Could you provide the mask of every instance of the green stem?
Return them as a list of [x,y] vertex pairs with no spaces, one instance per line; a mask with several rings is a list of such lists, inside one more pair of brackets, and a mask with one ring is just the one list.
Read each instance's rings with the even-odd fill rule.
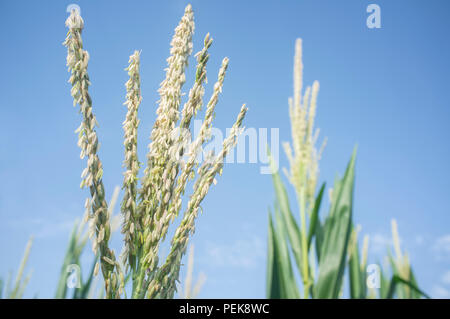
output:
[[303,186],[300,191],[300,209],[301,227],[301,231],[302,261],[302,274],[304,293],[304,298],[307,299],[309,298],[309,288],[310,284],[309,275],[308,250],[307,239],[306,211],[305,194],[305,189]]
[[141,268],[139,272],[136,284],[134,288],[133,297],[133,299],[139,299],[141,294],[141,291],[143,287],[143,283],[145,274],[145,269]]
[[[135,257],[135,264],[132,270],[132,281],[133,279],[132,288],[132,298],[134,299],[138,299],[142,289],[144,277],[145,275],[145,270],[143,269],[141,257],[142,257],[142,247],[137,246],[135,247],[139,247],[137,250]],[[137,239],[141,236],[137,235]]]

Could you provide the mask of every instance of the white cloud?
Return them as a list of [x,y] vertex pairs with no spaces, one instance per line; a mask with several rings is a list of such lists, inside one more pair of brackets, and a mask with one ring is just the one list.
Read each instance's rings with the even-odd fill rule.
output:
[[415,238],[415,242],[417,245],[421,245],[424,244],[425,240],[423,236],[421,235],[417,235]]
[[450,291],[447,289],[443,287],[439,286],[434,286],[432,290],[432,295],[434,298],[445,299],[449,299],[450,297]]
[[246,240],[237,240],[232,243],[226,244],[221,244],[209,243],[207,247],[207,253],[208,263],[212,263],[216,266],[226,267],[249,268],[253,268],[261,264],[261,262],[265,257],[265,243],[258,237],[253,237]]
[[375,254],[385,253],[387,248],[391,246],[392,244],[392,239],[388,236],[384,235],[380,233],[375,233],[377,234],[370,235],[370,244],[369,249]]
[[450,286],[450,270],[445,273],[444,274],[442,277],[442,283],[443,283]]
[[437,239],[434,247],[435,249],[446,253],[450,253],[450,234],[449,234],[442,236]]
[[434,252],[435,252],[438,259],[442,259],[444,257],[450,257],[450,234],[447,234],[437,238],[432,248]]
[[31,217],[19,218],[9,221],[10,229],[20,229],[24,231],[24,229],[36,238],[48,238],[60,235],[66,233],[70,233],[75,224],[76,219],[68,215],[62,214],[54,219],[46,218],[41,218]]

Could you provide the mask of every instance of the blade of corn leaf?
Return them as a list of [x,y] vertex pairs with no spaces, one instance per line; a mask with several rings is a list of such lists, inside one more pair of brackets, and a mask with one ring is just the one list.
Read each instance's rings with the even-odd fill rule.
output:
[[316,235],[315,242],[317,258],[320,265],[320,262],[321,254],[324,238],[324,229],[331,227],[328,225],[330,222],[330,217],[335,209],[336,198],[338,193],[339,193],[342,182],[342,181],[338,175],[335,176],[334,184],[334,188],[333,193],[330,200],[331,200],[331,205],[329,213],[323,224],[320,221],[320,219],[318,219],[316,227],[317,234]]
[[394,297],[396,288],[397,288],[397,281],[395,279],[396,275],[393,275],[389,284],[389,287],[386,295],[386,299],[392,299]]
[[382,299],[386,299],[387,297],[388,292],[389,288],[389,282],[385,275],[384,271],[382,267],[380,267],[380,286],[379,297]]
[[343,179],[337,186],[333,192],[337,191],[334,195],[335,200],[332,204],[331,209],[324,228],[324,240],[321,252],[321,259],[319,265],[319,274],[315,289],[315,298],[338,298],[341,288],[344,271],[351,228],[353,195],[354,177],[354,172],[356,153],[356,148],[348,165]]
[[279,255],[279,261],[281,265],[280,270],[281,268],[282,274],[284,291],[283,294],[283,298],[294,298],[298,299],[300,296],[294,275],[291,262],[286,235],[286,225],[283,217],[278,206],[276,204],[275,209],[275,218],[276,222],[275,229],[275,242],[278,248]]
[[23,292],[30,278],[29,277],[30,275],[26,276],[24,280],[23,278],[24,271],[27,264],[29,256],[33,241],[33,237],[31,237],[28,241],[25,250],[24,254],[20,263],[19,269],[18,269],[15,282],[14,287],[10,294],[9,294],[8,298],[15,299],[20,299]]
[[[417,282],[413,271],[411,267],[410,266],[410,270],[411,282],[414,286],[419,287],[419,286]],[[417,299],[419,299],[421,295],[419,292],[413,289],[410,290],[411,293],[410,298]]]
[[424,292],[411,282],[404,279],[397,275],[393,275],[390,284],[388,292],[386,297],[387,299],[391,299],[394,297],[396,289],[398,285],[398,284],[402,284],[406,286],[428,299],[430,299],[430,297]]
[[[309,228],[308,233],[308,252],[314,235],[316,235],[317,247],[321,248],[323,238],[322,227],[319,217],[319,213],[323,195],[325,188],[326,183],[323,183],[315,200],[314,207],[311,216]],[[318,256],[319,261],[320,260],[320,256]]]
[[282,218],[286,229],[290,244],[297,266],[300,271],[301,267],[301,233],[300,229],[290,208],[288,195],[280,176],[278,172],[274,168],[274,164],[272,159],[270,156],[270,161],[272,169],[272,177],[276,195],[276,200],[278,204],[283,217]]
[[16,296],[14,297],[17,299],[22,299],[23,297],[24,292],[27,285],[31,278],[31,274],[30,274],[26,276],[18,291]]
[[80,268],[80,273],[77,275],[81,276],[79,278],[80,284],[80,288],[75,288],[73,289],[73,293],[71,299],[80,299],[79,296],[79,295],[82,285],[83,282],[81,268],[81,264],[79,259],[78,256],[75,255],[73,260],[73,264],[75,264],[79,266]]
[[335,211],[336,201],[337,203],[336,199],[340,191],[340,187],[341,189],[343,179],[341,178],[339,174],[336,174],[334,181],[332,192],[330,200],[331,201],[330,206],[331,204],[330,211],[331,212]]
[[[76,222],[70,237],[69,243],[63,263],[61,270],[56,293],[55,298],[60,299],[65,299],[67,296],[67,279],[69,275],[67,271],[67,267],[72,264],[80,265],[80,256],[87,242],[87,236],[83,237],[82,236],[84,224]],[[81,288],[74,290],[72,298],[80,298]]]
[[278,268],[277,257],[274,257],[279,253],[276,251],[274,230],[272,218],[270,210],[268,216],[269,217],[268,238],[268,245],[267,264],[266,297],[270,299],[281,299],[281,286],[280,279],[279,275],[280,271]]
[[68,247],[66,252],[61,270],[56,292],[55,297],[57,299],[65,299],[67,294],[67,286],[66,282],[67,280],[68,274],[66,270],[68,265],[72,264],[73,259],[73,252],[75,249],[76,245],[77,223],[73,229],[70,238]]
[[316,227],[315,234],[315,247],[318,264],[319,262],[320,264],[322,245],[323,245],[324,231],[324,227],[320,221],[321,220],[318,220],[315,229]]
[[316,230],[317,221],[319,220],[319,212],[322,199],[324,191],[326,185],[327,184],[323,183],[315,200],[314,207],[312,211],[309,228],[308,233],[308,249],[311,243],[311,242]]
[[275,227],[276,231],[275,236],[276,243],[279,248],[279,253],[280,261],[282,266],[283,284],[285,290],[284,294],[284,298],[300,298],[300,294],[295,280],[294,273],[292,269],[291,257],[289,253],[288,242],[286,236],[286,224],[278,206],[277,206],[275,202],[275,217],[276,223]]
[[282,223],[282,216],[277,208],[275,216],[276,222],[274,226],[270,212],[269,213],[269,261],[273,261],[268,266],[268,284],[267,291],[269,298],[276,299],[299,298],[298,288],[297,288],[292,269],[288,248]]
[[95,266],[99,258],[98,254],[92,264],[87,281],[84,283],[82,283],[82,287],[80,289],[76,289],[77,293],[79,290],[79,292],[76,297],[78,299],[86,299],[87,297],[93,281],[94,275]]
[[[405,299],[406,297],[405,286],[394,284],[395,291],[391,293],[389,289],[388,291],[388,295],[387,299],[391,299],[393,297],[389,297],[389,294],[392,294],[392,296],[396,293],[398,298],[401,299]],[[387,256],[392,269],[393,275],[399,277],[400,279],[400,272],[389,248],[388,251]],[[392,279],[389,286],[390,288],[392,284]]]
[[360,264],[360,260],[357,240],[351,249],[351,253],[349,261],[349,275],[350,291],[350,295],[351,299],[365,299],[366,295],[366,290],[365,273],[361,269]]

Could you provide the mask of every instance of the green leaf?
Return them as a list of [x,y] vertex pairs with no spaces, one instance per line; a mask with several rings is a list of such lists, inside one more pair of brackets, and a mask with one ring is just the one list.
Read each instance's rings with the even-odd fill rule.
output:
[[[67,271],[69,265],[74,264],[80,265],[80,256],[87,242],[87,237],[82,238],[82,233],[84,225],[83,223],[76,222],[73,228],[70,238],[69,242],[61,269],[56,292],[55,297],[57,299],[63,299],[67,298],[67,279],[69,275]],[[73,297],[76,298],[80,293],[77,288],[74,292]]]
[[268,216],[269,217],[268,238],[267,268],[266,293],[266,297],[270,299],[281,299],[281,286],[279,278],[279,274],[278,263],[276,262],[277,258],[275,256],[277,253],[275,245],[275,238],[273,225],[272,218],[270,210]]
[[315,234],[315,247],[317,259],[318,263],[320,263],[321,253],[324,237],[324,227],[320,221],[321,220],[318,220],[315,229],[316,227]]
[[[325,187],[326,183],[323,183],[315,200],[314,207],[311,216],[308,233],[308,240],[307,238],[308,246],[308,252],[310,247],[312,240],[315,235],[316,239],[316,247],[320,254],[320,248],[322,244],[323,239],[323,235],[322,226],[320,222],[319,215],[320,208]],[[320,261],[320,257],[318,254],[318,258]]]
[[88,278],[86,282],[84,283],[82,283],[82,287],[80,289],[76,289],[76,293],[75,298],[78,299],[86,299],[87,297],[93,281],[94,275],[95,266],[98,260],[99,260],[99,256],[98,254],[92,264]]
[[[421,294],[415,290],[413,289],[411,289],[410,292],[410,298],[413,299],[419,299],[421,296]],[[414,286],[418,287],[418,283],[417,282],[413,271],[411,267],[410,268],[410,272],[411,282]]]
[[301,232],[299,227],[292,213],[290,208],[288,195],[280,176],[278,172],[275,172],[272,158],[270,156],[270,160],[272,167],[272,177],[276,195],[276,202],[278,203],[282,216],[284,227],[286,230],[289,239],[290,245],[298,268],[301,272]]
[[336,183],[333,196],[334,200],[331,206],[330,212],[325,224],[324,231],[324,240],[320,255],[319,270],[319,274],[315,289],[315,298],[338,298],[342,284],[342,280],[344,273],[352,221],[352,210],[354,182],[354,171],[356,155],[356,147],[351,159],[347,167],[346,172],[342,180],[338,183]]
[[298,298],[300,297],[292,269],[289,252],[285,235],[285,229],[280,211],[276,209],[275,217],[276,223],[274,227],[274,225],[269,211],[269,248],[268,283],[267,292],[269,298],[274,299],[283,298],[281,299]]
[[[392,296],[396,294],[399,299],[406,299],[407,297],[406,293],[405,286],[401,285],[398,285],[394,284],[393,286],[396,290],[393,292],[388,291],[388,295],[389,296],[389,294],[392,294]],[[392,269],[393,275],[398,277],[400,278],[401,277],[399,269],[398,269],[395,261],[390,250],[389,248],[387,256]],[[391,282],[389,287],[391,287],[392,281]],[[393,297],[388,297],[387,297],[389,299]]]
[[381,299],[386,299],[388,294],[389,288],[389,283],[390,285],[388,278],[387,279],[382,268],[380,266],[380,290],[379,294]]
[[397,275],[393,275],[392,279],[391,280],[388,292],[386,297],[387,299],[391,299],[394,297],[396,289],[399,284],[402,284],[408,287],[413,290],[420,295],[428,299],[430,299],[430,298],[426,293],[421,290],[414,284],[410,281],[404,279]]
[[357,239],[351,248],[351,253],[349,261],[349,275],[350,291],[350,295],[351,299],[366,299],[366,279],[365,272],[361,268],[360,264],[360,260],[358,248],[358,244]]
[[67,268],[68,265],[72,264],[74,259],[73,252],[75,250],[76,246],[77,225],[75,225],[72,231],[70,238],[68,247],[65,256],[62,267],[61,268],[60,275],[55,296],[55,299],[65,299],[67,292],[67,287],[66,282],[68,277]]
[[[403,279],[397,267],[393,257],[390,251],[388,249],[388,259],[392,268],[393,272],[393,276],[389,285],[389,289],[383,297],[387,299],[392,299],[396,294],[398,299],[417,299],[423,296],[426,298],[431,298],[417,287],[418,285],[411,267],[409,266],[410,280]],[[402,283],[402,285],[398,285],[398,283]],[[409,287],[409,289],[405,288]]]
[[286,225],[282,216],[279,208],[275,205],[275,218],[276,222],[275,235],[276,242],[278,249],[281,266],[281,269],[283,278],[284,294],[284,298],[300,298],[300,296],[293,272],[288,246],[288,242],[286,236]]

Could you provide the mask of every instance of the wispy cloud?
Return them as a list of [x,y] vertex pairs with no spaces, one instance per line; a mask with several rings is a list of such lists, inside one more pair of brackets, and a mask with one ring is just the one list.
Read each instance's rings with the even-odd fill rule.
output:
[[207,252],[208,262],[221,267],[229,267],[246,268],[248,269],[253,268],[261,264],[261,260],[265,259],[265,245],[262,239],[256,236],[245,240],[240,239],[233,242],[225,244],[209,243],[207,246]]
[[450,234],[448,234],[437,238],[437,239],[435,243],[434,248],[442,252],[449,253],[450,253]]
[[[370,244],[369,248],[372,253],[378,255],[382,255],[386,254],[388,248],[393,248],[393,242],[391,234],[378,233],[373,233],[375,234],[370,234]],[[405,240],[405,243],[411,244],[411,243],[417,246],[421,246],[425,245],[428,241],[424,235],[418,234],[409,240]],[[399,238],[402,249],[405,249],[402,237]]]
[[450,269],[449,271],[445,272],[443,276],[442,277],[442,283],[443,283],[450,286]]
[[433,250],[437,259],[441,259],[448,258],[450,257],[450,234],[446,234],[436,239],[436,240],[432,247]]
[[432,291],[433,297],[438,298],[442,298],[449,299],[450,297],[450,270],[447,270],[442,276],[439,284],[435,284],[433,287]]
[[383,254],[387,251],[385,250],[392,245],[392,240],[390,236],[384,234],[378,233],[374,233],[376,234],[370,235],[370,244],[369,248],[373,254],[380,255],[378,254]]
[[25,229],[32,235],[36,238],[48,238],[60,235],[66,233],[70,232],[74,225],[76,220],[76,218],[68,215],[64,215],[54,219],[48,218],[39,218],[33,217],[10,220],[8,222],[10,229]]
[[432,296],[435,298],[447,299],[450,298],[450,290],[438,285],[435,285],[432,290]]
[[424,236],[420,235],[416,235],[415,239],[415,243],[418,245],[423,245],[425,243],[425,239]]

